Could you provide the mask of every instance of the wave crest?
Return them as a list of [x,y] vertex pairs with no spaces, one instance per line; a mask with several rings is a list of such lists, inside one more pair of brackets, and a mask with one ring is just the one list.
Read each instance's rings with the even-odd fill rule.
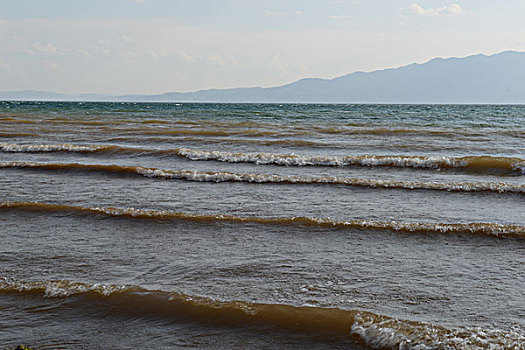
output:
[[203,182],[240,182],[261,184],[266,183],[274,183],[312,185],[341,185],[371,188],[384,188],[412,190],[414,189],[446,191],[477,192],[486,191],[504,193],[525,193],[525,185],[521,185],[502,182],[466,182],[448,183],[384,180],[324,176],[320,177],[276,175],[247,173],[238,173],[218,171],[205,172],[201,171],[180,170],[176,171],[136,166],[127,166],[69,163],[8,162],[0,162],[0,168],[27,168],[31,169],[65,171],[69,170],[92,171],[105,173],[132,174],[152,178],[169,180],[173,179]]
[[266,217],[222,215],[208,215],[167,211],[127,208],[105,207],[86,207],[34,202],[23,202],[1,201],[0,209],[7,210],[19,210],[33,212],[67,212],[115,217],[149,219],[183,220],[197,222],[225,222],[282,225],[293,225],[316,226],[330,228],[384,230],[398,232],[431,234],[432,233],[448,234],[458,233],[477,234],[493,236],[511,236],[525,238],[525,226],[490,223],[413,223],[393,221],[352,220],[344,221],[337,221],[325,218],[307,217]]
[[315,156],[291,154],[225,152],[221,151],[195,150],[186,148],[166,149],[150,149],[126,147],[110,145],[38,144],[18,144],[0,143],[0,151],[7,152],[69,152],[92,153],[116,153],[154,155],[171,155],[185,158],[196,161],[216,161],[234,163],[251,163],[259,165],[298,166],[332,166],[336,167],[353,166],[410,168],[444,170],[449,169],[455,169],[480,172],[494,171],[505,174],[525,174],[525,160],[519,158],[486,156],[447,157],[442,156],[366,155],[334,156]]
[[111,307],[112,312],[119,313],[133,317],[152,317],[189,320],[206,324],[213,324],[225,327],[251,326],[251,329],[268,332],[268,326],[280,331],[288,331],[324,335],[329,342],[333,336],[348,336],[374,349],[414,349],[414,350],[463,348],[468,349],[518,349],[525,340],[525,336],[518,331],[488,330],[473,328],[448,329],[444,327],[415,321],[402,320],[362,310],[347,310],[336,308],[324,308],[283,304],[253,303],[239,300],[223,301],[173,292],[146,289],[134,286],[123,286],[107,284],[89,284],[62,280],[25,282],[0,278],[0,293],[26,295],[49,298],[76,298],[67,305],[87,310],[92,314],[97,312],[95,305],[103,303],[102,308]]

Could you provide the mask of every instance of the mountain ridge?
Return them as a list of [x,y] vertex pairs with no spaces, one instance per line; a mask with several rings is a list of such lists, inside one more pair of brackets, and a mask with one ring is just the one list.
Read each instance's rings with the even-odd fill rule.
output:
[[444,58],[437,57],[423,63],[413,63],[395,68],[387,68],[368,72],[358,71],[330,79],[318,78],[303,78],[285,85],[266,88],[256,87],[220,89],[209,89],[184,93],[176,92],[148,95],[133,94],[116,96],[99,94],[68,95],[50,92],[29,90],[0,92],[0,100],[37,100],[141,102],[209,102],[300,103],[525,103],[525,52],[513,51],[506,51],[493,55],[476,54],[460,58],[456,57]]

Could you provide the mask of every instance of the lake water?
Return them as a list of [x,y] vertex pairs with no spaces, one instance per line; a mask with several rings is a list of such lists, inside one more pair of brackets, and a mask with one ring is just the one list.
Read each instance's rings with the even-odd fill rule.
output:
[[46,102],[0,102],[0,346],[9,348],[23,342],[38,349],[231,348],[460,349],[524,349],[525,338],[525,106],[395,105],[189,104]]

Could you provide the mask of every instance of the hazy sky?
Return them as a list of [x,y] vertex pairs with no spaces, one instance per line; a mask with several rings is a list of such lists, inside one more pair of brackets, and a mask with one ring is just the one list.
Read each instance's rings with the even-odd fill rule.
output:
[[425,61],[434,57],[465,56],[478,53],[491,54],[506,50],[525,51],[525,0],[415,0],[278,0],[0,0],[0,91],[30,89],[70,93],[92,92],[118,94],[131,93],[153,93],[247,86],[272,86],[284,84],[305,77],[331,78],[360,70],[367,71]]

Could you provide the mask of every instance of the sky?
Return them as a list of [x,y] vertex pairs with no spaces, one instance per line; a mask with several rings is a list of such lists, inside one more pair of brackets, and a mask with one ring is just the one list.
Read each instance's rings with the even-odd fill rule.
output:
[[368,71],[424,62],[436,57],[460,57],[476,54],[492,54],[507,50],[525,51],[525,1],[517,0],[282,0],[0,0],[0,91],[39,90],[71,94],[90,93],[121,94],[151,94],[171,91],[186,92],[204,89],[260,86],[264,87],[277,86],[307,77],[332,78],[357,71]]

